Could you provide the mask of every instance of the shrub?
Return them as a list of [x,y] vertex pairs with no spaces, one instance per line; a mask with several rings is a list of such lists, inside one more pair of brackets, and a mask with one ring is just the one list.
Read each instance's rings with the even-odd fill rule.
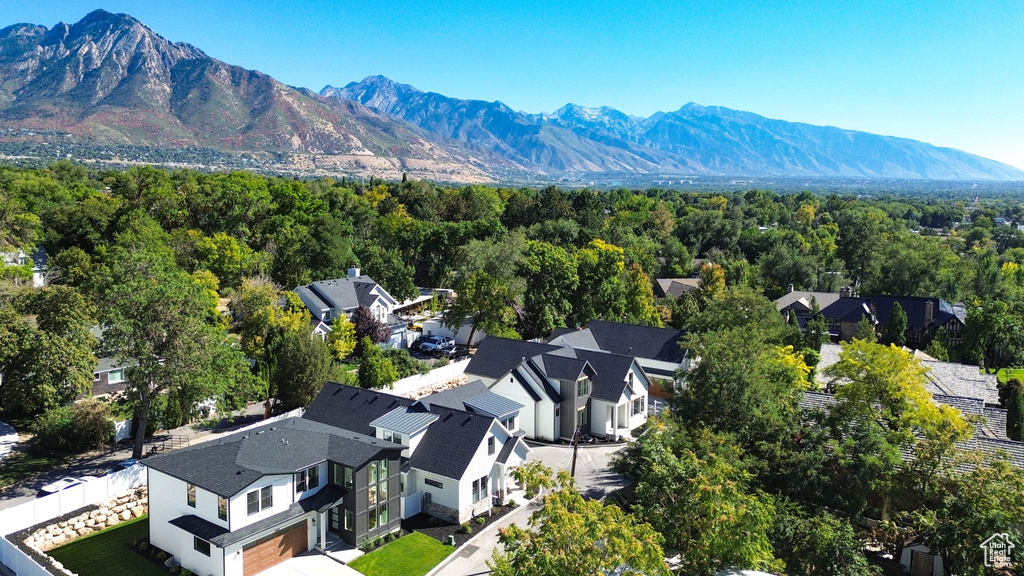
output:
[[485,524],[487,520],[482,516],[475,519],[475,522],[480,525]]
[[107,441],[111,431],[109,406],[93,401],[87,401],[70,406],[54,408],[41,415],[32,428],[40,445],[48,449],[72,452],[81,452],[101,446]]
[[158,560],[162,562],[166,560],[168,558],[168,554],[164,551],[160,551],[156,556]]
[[193,572],[188,569],[183,568],[181,571],[181,576],[193,576]]
[[469,523],[467,522],[460,525],[458,529],[458,533],[465,534],[472,534],[473,530]]
[[147,541],[142,541],[139,545],[139,549],[143,551],[147,551],[149,549],[149,545]]

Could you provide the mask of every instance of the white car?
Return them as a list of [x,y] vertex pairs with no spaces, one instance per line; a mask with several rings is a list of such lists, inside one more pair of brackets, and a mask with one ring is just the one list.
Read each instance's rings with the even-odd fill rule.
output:
[[49,494],[56,493],[62,490],[88,482],[97,479],[93,476],[83,476],[79,478],[65,477],[60,479],[50,484],[46,485],[41,488],[41,491]]

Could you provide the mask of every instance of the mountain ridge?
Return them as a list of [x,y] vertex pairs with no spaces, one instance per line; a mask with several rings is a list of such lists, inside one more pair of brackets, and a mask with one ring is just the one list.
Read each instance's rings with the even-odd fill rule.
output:
[[66,142],[74,144],[168,148],[206,148],[235,153],[255,153],[308,175],[353,174],[397,177],[406,171],[417,177],[450,181],[547,180],[585,175],[851,177],[951,180],[1024,180],[1024,171],[955,149],[941,148],[913,140],[766,118],[754,113],[689,103],[676,110],[639,118],[608,106],[588,107],[570,103],[549,114],[527,114],[498,101],[460,99],[421,90],[379,75],[318,91],[288,86],[268,75],[220,61],[190,43],[169,41],[132,16],[95,10],[74,24],[61,22],[51,28],[26,22],[0,28],[0,144]]

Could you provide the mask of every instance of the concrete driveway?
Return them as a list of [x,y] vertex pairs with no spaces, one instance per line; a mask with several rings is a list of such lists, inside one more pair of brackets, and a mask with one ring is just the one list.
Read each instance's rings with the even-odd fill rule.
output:
[[310,551],[285,561],[267,570],[261,572],[256,576],[363,576],[359,572],[317,551]]

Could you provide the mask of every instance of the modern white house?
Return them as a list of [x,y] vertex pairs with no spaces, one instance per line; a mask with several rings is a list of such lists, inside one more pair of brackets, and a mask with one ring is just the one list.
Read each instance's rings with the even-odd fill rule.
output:
[[467,376],[483,383],[489,390],[524,406],[520,414],[519,427],[527,437],[551,441],[573,438],[578,428],[584,434],[616,439],[630,434],[632,430],[646,422],[648,392],[652,382],[634,357],[593,350],[493,337],[489,337],[482,342],[466,369]]
[[394,309],[399,302],[369,276],[361,275],[360,268],[348,268],[348,277],[317,281],[307,285],[297,287],[295,291],[311,313],[315,331],[324,338],[330,331],[330,324],[341,315],[351,319],[359,307],[364,307],[369,310],[373,317],[389,326],[392,333],[387,345],[404,348],[407,327],[405,322],[393,314]]
[[341,540],[353,545],[400,530],[401,445],[301,418],[290,418],[144,460],[148,470],[150,542],[170,554],[178,564],[196,574],[219,576],[251,576],[300,553]]
[[46,286],[47,282],[46,275],[47,269],[48,255],[45,249],[41,247],[28,254],[22,251],[0,253],[0,264],[7,266],[31,266],[32,286],[38,288]]
[[522,406],[485,390],[483,394],[463,402],[459,398],[437,394],[415,401],[383,392],[327,383],[302,417],[402,445],[402,519],[421,512],[453,522],[463,522],[487,510],[496,502],[505,502],[515,487],[510,475],[512,469],[526,461],[530,450],[516,428]]

